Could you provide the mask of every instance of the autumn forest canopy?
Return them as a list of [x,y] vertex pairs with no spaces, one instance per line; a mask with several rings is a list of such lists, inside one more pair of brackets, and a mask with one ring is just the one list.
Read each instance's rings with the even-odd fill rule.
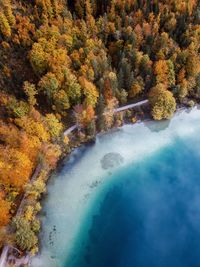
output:
[[[64,129],[74,124],[75,120],[89,132],[105,130],[112,126],[113,120],[112,116],[105,116],[104,112],[119,106],[149,98],[152,118],[158,120],[171,118],[177,106],[184,105],[190,106],[199,101],[200,97],[200,2],[196,0],[145,0],[42,0],[34,0],[30,1],[22,0],[0,0],[0,211],[0,243],[5,239],[5,227],[10,224],[16,235],[6,238],[19,246],[22,250],[35,248],[37,241],[36,234],[39,230],[39,223],[35,217],[40,208],[38,201],[39,197],[45,190],[44,178],[46,173],[54,167],[62,151],[62,146],[69,142],[62,135]],[[11,220],[19,204],[21,196],[25,191],[28,196],[28,203],[22,216]],[[39,163],[42,168],[39,179],[31,185],[27,183]]]

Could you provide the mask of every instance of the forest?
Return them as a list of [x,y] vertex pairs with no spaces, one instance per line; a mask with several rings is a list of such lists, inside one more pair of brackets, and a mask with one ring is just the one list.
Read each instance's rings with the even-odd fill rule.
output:
[[[63,147],[70,145],[67,137],[63,138],[63,131],[76,121],[89,135],[109,129],[113,124],[113,117],[105,115],[105,111],[110,111],[119,106],[149,98],[152,118],[156,120],[171,119],[177,107],[184,105],[191,107],[200,101],[200,2],[196,0],[70,0],[18,0],[0,0],[0,212],[0,246],[11,244],[23,251],[27,250],[34,254],[38,249],[38,233],[41,226],[36,214],[42,209],[39,200],[45,189],[46,180],[49,172],[54,169],[58,160],[63,152]],[[18,215],[17,210],[24,194],[27,200],[22,212]],[[38,165],[40,166],[40,173],[36,180],[29,182]]]

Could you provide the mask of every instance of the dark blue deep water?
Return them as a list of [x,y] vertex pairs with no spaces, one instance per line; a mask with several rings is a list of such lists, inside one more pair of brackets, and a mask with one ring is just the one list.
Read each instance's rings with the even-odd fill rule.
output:
[[[123,168],[116,173],[112,174],[114,178],[106,188],[102,195],[97,197],[88,213],[85,217],[85,223],[87,223],[88,217],[92,215],[92,222],[89,231],[83,237],[84,247],[76,252],[75,263],[69,265],[66,261],[65,267],[200,267],[200,155],[198,150],[195,145],[196,140],[177,140],[173,144],[161,150],[152,156],[136,164],[132,164]],[[80,230],[84,232],[84,221]]]

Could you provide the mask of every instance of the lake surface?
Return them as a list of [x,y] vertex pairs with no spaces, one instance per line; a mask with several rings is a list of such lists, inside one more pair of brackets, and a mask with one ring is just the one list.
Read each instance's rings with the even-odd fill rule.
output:
[[125,126],[118,130],[97,138],[96,145],[83,147],[74,151],[70,158],[50,180],[48,187],[48,196],[44,201],[44,206],[41,216],[43,227],[41,235],[41,253],[33,259],[32,266],[37,267],[43,266],[54,267],[173,267],[200,267],[200,110],[194,109],[190,112],[182,112],[178,114],[169,122],[151,122]]

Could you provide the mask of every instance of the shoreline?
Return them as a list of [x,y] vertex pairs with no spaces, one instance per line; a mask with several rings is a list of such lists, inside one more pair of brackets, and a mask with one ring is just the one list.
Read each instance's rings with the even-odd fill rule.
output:
[[[200,111],[192,111],[190,115],[186,115],[200,100],[200,45],[198,41],[200,17],[198,12],[200,8],[200,1],[169,2],[165,1],[99,1],[95,0],[55,1],[18,1],[0,0],[0,52],[2,56],[0,60],[0,156],[0,206],[1,211],[0,222],[0,267],[28,267],[31,257],[41,254],[43,248],[40,244],[41,239],[51,223],[50,217],[56,215],[57,210],[61,217],[65,215],[65,205],[69,208],[68,217],[76,215],[76,205],[79,213],[78,198],[81,206],[81,194],[89,195],[88,190],[95,187],[105,174],[113,173],[108,168],[116,168],[133,160],[132,165],[137,160],[143,161],[151,153],[175,140],[176,134],[192,136],[193,132],[200,131]],[[63,219],[66,224],[66,232],[70,226],[67,220]],[[55,234],[53,225],[49,235]],[[68,218],[72,225],[74,218]],[[73,185],[70,192],[68,184]],[[78,169],[83,168],[84,175]],[[52,205],[49,210],[45,207]],[[47,267],[56,267],[43,264]],[[68,191],[68,203],[66,199]]]
[[[153,122],[155,121],[151,118],[150,117],[149,113],[145,113],[146,117],[145,118],[141,118],[134,123],[131,122],[130,119],[125,121],[120,127],[113,125],[115,126],[111,128],[106,131],[102,132],[96,133],[95,137],[91,139],[92,138],[87,139],[82,142],[80,142],[71,148],[69,153],[64,152],[59,160],[58,160],[56,168],[48,174],[46,186],[47,186],[48,180],[50,176],[51,178],[52,173],[55,173],[61,168],[64,161],[68,162],[73,152],[74,151],[82,146],[89,146],[94,143],[95,143],[97,138],[102,136],[106,134],[111,134],[116,131],[122,127],[126,125],[133,125],[148,122],[152,121]],[[23,262],[23,258],[21,258],[20,264],[30,264],[30,262],[33,257],[29,254],[29,253],[25,255],[25,262]],[[172,118],[173,118],[179,114],[183,111],[187,110],[187,108],[190,112],[193,108],[188,108],[183,106],[177,109]],[[42,196],[40,200],[40,202],[44,200],[44,196]],[[198,106],[195,106],[194,108],[197,107],[198,109]],[[5,265],[1,265],[2,267]],[[21,265],[17,265],[15,266],[19,266]],[[37,252],[36,256],[38,254]]]
[[[134,132],[138,132],[138,128],[139,128],[139,132],[144,132],[144,128],[145,130],[145,136],[149,135],[150,131],[152,134],[153,138],[160,136],[156,142],[157,143],[152,143],[152,138],[150,137],[147,144],[148,150],[150,147],[150,151],[146,150],[146,145],[145,147],[143,143],[142,151],[140,151],[139,155],[133,151],[132,150],[130,155],[129,151],[125,151],[121,154],[126,157],[125,158],[127,161],[130,157],[131,161],[133,157],[137,160],[139,160],[143,159],[144,152],[145,154],[147,156],[157,150],[164,146],[168,146],[171,142],[169,138],[168,133],[173,137],[173,129],[170,128],[172,127],[170,124],[169,129],[167,135],[168,138],[166,138],[166,133],[162,130],[166,129],[166,125],[162,121],[161,126],[165,125],[164,126],[164,128],[159,128],[155,132],[155,129],[151,128],[151,123],[149,124],[150,128],[145,125],[143,126],[144,121],[139,121],[141,122],[134,124],[136,125],[124,125],[125,129],[130,137],[130,133]],[[105,140],[109,138],[110,134],[114,133],[114,135],[123,134],[124,131],[119,129],[119,130],[113,129],[106,134],[100,134],[98,134],[97,137],[97,143],[95,147],[92,146],[89,153],[93,150],[93,154],[95,150],[95,155],[97,156],[97,160],[101,158],[97,152],[98,151],[97,146],[99,149],[102,145],[101,141],[99,144],[99,138],[101,139],[103,135],[104,135],[103,139],[105,139]],[[77,186],[77,185],[81,187],[82,189],[86,187],[84,186],[83,185],[83,181],[81,181],[81,178],[77,180],[73,179],[71,176],[70,172],[67,167],[67,173],[65,174],[65,178],[63,177],[64,173],[64,171],[62,171],[61,178],[57,177],[55,181],[59,182],[60,179],[64,180],[65,179],[73,180],[73,184]],[[83,201],[82,196],[84,196],[84,192],[82,191],[76,191],[73,196],[72,194],[72,199],[70,199],[71,206],[75,206],[73,202],[78,200],[75,198],[78,198],[80,202]],[[76,163],[76,169],[80,167],[86,165],[82,163],[84,163],[88,161],[88,157],[89,156],[84,154],[84,157],[77,161],[76,162],[77,158],[75,159]],[[180,120],[178,134],[180,134],[184,136],[188,134],[189,133],[190,135],[190,131],[182,131],[182,124]],[[50,183],[49,187],[51,187],[50,192],[51,197],[52,199],[52,194],[56,194],[55,193],[52,189],[57,191],[60,189],[58,188],[54,188],[55,186]],[[89,181],[87,184],[91,183],[91,179],[90,178],[94,179],[95,175],[88,172],[89,180],[86,180],[86,182]],[[141,139],[140,142],[139,147],[135,147],[136,151],[138,150],[143,142]],[[177,111],[179,112],[175,115],[179,115],[183,111],[184,113],[184,109]],[[185,112],[182,117],[187,119],[187,115]],[[105,148],[109,153],[110,149],[109,146]],[[75,216],[73,212],[69,213],[72,217]],[[92,164],[92,158],[90,158],[89,159],[91,159],[91,166],[97,166]],[[95,198],[96,193],[95,189],[93,193]],[[173,120],[172,124],[176,123],[176,119],[175,121]],[[79,213],[80,208],[75,211]],[[69,252],[69,247],[65,250]],[[84,211],[86,209],[81,206],[81,207]],[[135,126],[133,132],[133,128],[130,126]],[[63,195],[61,191],[59,195]],[[38,258],[39,261],[39,259],[41,255],[41,253]],[[66,210],[68,210],[67,206],[66,208],[65,206]],[[73,231],[72,228],[70,231],[74,232]],[[189,120],[190,122],[190,118],[188,116]],[[145,151],[146,151],[148,152],[146,154]],[[178,116],[174,116],[174,118],[176,117]],[[157,133],[161,131],[161,133]],[[80,184],[82,184],[82,188],[81,186]],[[68,190],[66,185],[66,189]],[[90,197],[90,201],[92,201],[91,199]],[[41,266],[43,265],[39,265],[37,266]],[[101,175],[98,176],[102,177]],[[49,206],[48,209],[49,211]]]

